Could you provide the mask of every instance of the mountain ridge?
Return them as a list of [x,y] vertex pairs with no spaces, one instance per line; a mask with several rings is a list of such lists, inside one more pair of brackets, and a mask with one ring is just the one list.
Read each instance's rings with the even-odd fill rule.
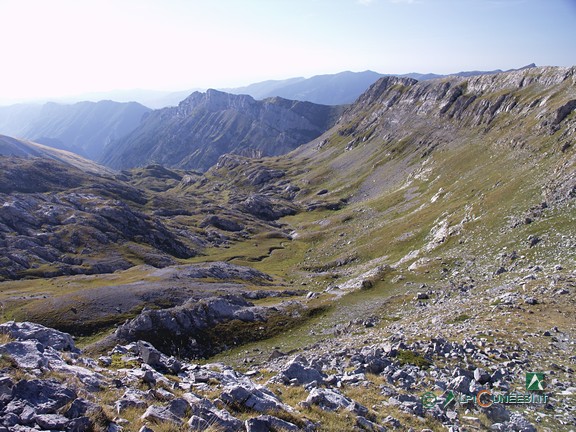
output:
[[465,71],[448,74],[420,73],[392,74],[384,74],[368,70],[361,72],[346,71],[334,74],[315,75],[309,78],[298,77],[285,80],[277,80],[265,81],[238,88],[222,89],[233,94],[248,94],[257,99],[263,99],[267,97],[280,96],[288,99],[301,100],[330,105],[336,105],[351,104],[374,83],[379,79],[388,76],[392,76],[422,80],[430,80],[444,78],[452,76],[468,77],[482,75],[491,75],[505,72],[518,71],[537,67],[532,63],[521,68],[504,71],[499,69],[490,71]]
[[332,125],[341,109],[299,101],[288,101],[281,98],[274,98],[258,101],[247,95],[234,95],[210,89],[206,93],[194,92],[176,107],[155,111],[148,115],[142,124],[126,137],[108,146],[102,161],[106,165],[120,169],[156,163],[164,164],[170,167],[205,170],[214,165],[222,154],[233,152],[275,155],[284,153],[318,136]]

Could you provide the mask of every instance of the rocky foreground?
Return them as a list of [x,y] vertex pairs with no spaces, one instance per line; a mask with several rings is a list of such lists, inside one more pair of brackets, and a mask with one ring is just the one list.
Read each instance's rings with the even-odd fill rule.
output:
[[[149,343],[143,341],[117,346],[107,354],[94,360],[77,349],[70,335],[32,323],[8,322],[0,326],[4,344],[0,345],[2,375],[0,387],[0,431],[143,431],[189,430],[240,431],[354,430],[383,431],[391,429],[410,430],[451,430],[536,431],[539,423],[549,417],[554,418],[555,430],[570,430],[576,423],[573,404],[576,387],[573,370],[556,365],[555,378],[548,377],[545,392],[537,392],[537,402],[518,411],[518,405],[493,404],[487,408],[478,407],[474,396],[481,388],[495,393],[527,393],[515,390],[524,386],[524,365],[529,364],[529,351],[494,348],[483,336],[469,336],[461,344],[441,338],[411,342],[400,336],[392,336],[358,349],[346,336],[328,346],[320,344],[308,350],[306,355],[288,356],[278,351],[273,352],[266,366],[242,373],[221,363],[194,364],[164,355]],[[371,321],[350,324],[370,328]],[[434,400],[421,396],[427,391],[434,393]],[[455,402],[449,402],[450,391],[456,396]],[[563,339],[557,331],[556,340]],[[527,419],[535,419],[536,425]]]

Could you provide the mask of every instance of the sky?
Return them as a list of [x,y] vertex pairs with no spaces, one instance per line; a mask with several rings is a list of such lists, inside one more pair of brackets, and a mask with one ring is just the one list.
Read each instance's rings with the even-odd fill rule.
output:
[[365,70],[388,74],[415,72],[444,74],[467,70],[486,70],[519,68],[527,64],[563,66],[576,65],[576,0],[0,0],[0,102],[59,97],[123,89],[143,89],[173,91],[200,88],[238,87],[265,80]]

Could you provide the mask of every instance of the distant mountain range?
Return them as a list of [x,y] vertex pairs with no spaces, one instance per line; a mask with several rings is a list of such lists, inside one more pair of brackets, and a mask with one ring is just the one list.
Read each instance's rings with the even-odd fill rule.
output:
[[[358,72],[344,72],[336,74],[256,83],[246,87],[228,89],[228,93],[210,89],[206,93],[194,92],[176,106],[154,111],[136,102],[79,102],[71,105],[48,103],[41,105],[23,104],[0,108],[0,133],[37,142],[55,148],[70,151],[117,169],[131,168],[157,162],[172,167],[207,170],[225,153],[234,153],[255,156],[284,154],[322,134],[333,125],[344,104],[351,104],[374,83],[386,75],[370,71]],[[419,80],[440,79],[442,75],[410,73],[403,76]],[[502,70],[461,72],[453,75],[465,77],[498,73]],[[185,97],[186,92],[172,93],[172,97]],[[532,68],[533,64],[520,69]]]
[[[219,88],[218,90],[234,94],[247,94],[256,99],[264,99],[269,97],[278,96],[288,99],[307,101],[321,104],[332,105],[350,104],[372,84],[381,77],[388,76],[396,76],[412,78],[419,80],[428,80],[451,76],[467,77],[481,75],[499,73],[504,71],[499,69],[490,71],[464,71],[446,75],[430,73],[420,73],[414,72],[400,75],[390,74],[383,74],[372,71],[355,72],[347,71],[334,74],[317,75],[309,78],[295,77],[282,80],[269,80],[235,88]],[[83,101],[95,101],[110,100],[118,102],[128,102],[135,101],[152,109],[157,109],[176,105],[192,93],[196,91],[206,92],[206,88],[194,88],[177,91],[168,91],[137,89],[118,90],[106,92],[94,92],[50,101],[62,104],[70,104]],[[13,103],[0,97],[0,105],[8,105]],[[534,63],[518,69],[510,69],[505,72],[535,67]],[[47,100],[40,100],[33,103],[38,104],[47,102]]]
[[[287,99],[313,102],[319,104],[334,105],[351,104],[374,83],[379,79],[386,76],[397,76],[411,78],[421,81],[453,76],[467,77],[481,75],[494,74],[504,72],[499,69],[490,71],[466,71],[448,75],[413,73],[398,75],[382,74],[368,70],[361,72],[352,72],[348,71],[335,74],[319,75],[308,78],[292,78],[283,80],[258,82],[245,87],[226,89],[222,90],[234,94],[247,94],[257,99],[262,99],[275,96],[283,97]],[[509,70],[510,71],[535,67],[534,63],[521,68]]]
[[0,134],[31,140],[56,148],[71,151],[94,160],[98,160],[105,145],[129,133],[140,123],[144,114],[151,112],[149,108],[135,102],[123,103],[108,101],[82,102],[70,105],[51,103],[40,105],[23,104],[6,107],[0,107]]
[[277,96],[293,100],[299,100],[328,105],[335,105],[350,104],[371,85],[384,75],[372,71],[356,72],[347,71],[335,74],[314,76],[310,78],[293,78],[285,80],[260,82],[244,87],[223,90],[235,94],[247,94],[257,99],[262,99]]
[[105,165],[118,169],[137,167],[155,162],[170,167],[206,170],[216,163],[221,154],[231,153],[269,156],[283,154],[317,137],[332,126],[341,112],[342,108],[290,100],[276,97],[258,101],[247,95],[235,95],[209,89],[206,93],[195,92],[177,106],[151,112],[134,131],[108,146],[101,160]]

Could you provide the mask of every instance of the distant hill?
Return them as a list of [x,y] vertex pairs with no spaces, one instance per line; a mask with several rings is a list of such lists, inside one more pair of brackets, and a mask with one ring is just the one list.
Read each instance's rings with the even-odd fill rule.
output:
[[272,81],[266,81],[249,85],[249,86],[224,90],[230,93],[237,94],[247,94],[257,99],[264,99],[268,97],[279,96],[287,99],[305,101],[327,105],[335,105],[350,104],[371,85],[384,75],[372,71],[356,72],[347,71],[335,74],[319,75],[308,78],[291,78],[286,80]]
[[138,126],[144,114],[148,113],[150,109],[136,102],[122,103],[110,101],[81,102],[70,105],[50,103],[39,105],[22,104],[5,107],[0,107],[0,133],[11,136],[32,140],[56,148],[72,151],[93,160],[98,160],[105,145],[127,134]]
[[59,99],[54,101],[63,104],[71,104],[86,101],[95,101],[110,100],[123,103],[132,102],[137,102],[151,109],[157,109],[169,106],[176,106],[182,100],[195,91],[201,91],[206,89],[194,88],[175,91],[149,90],[143,89],[133,89],[117,90],[105,92],[99,92],[87,93],[72,97]]
[[47,146],[29,141],[16,139],[8,136],[0,135],[0,156],[15,156],[21,158],[41,158],[54,160],[66,165],[71,166],[87,173],[101,175],[114,175],[113,171],[102,166],[94,162],[81,157],[74,153],[63,150],[57,149]]
[[214,90],[209,90],[205,93],[195,92],[177,106],[151,112],[140,125],[128,135],[109,145],[101,161],[112,168],[121,169],[143,166],[152,163],[157,163],[170,167],[206,170],[216,163],[221,155],[227,153],[270,156],[284,154],[322,134],[334,124],[342,108],[283,99],[278,97],[257,101],[246,95],[234,95]]

